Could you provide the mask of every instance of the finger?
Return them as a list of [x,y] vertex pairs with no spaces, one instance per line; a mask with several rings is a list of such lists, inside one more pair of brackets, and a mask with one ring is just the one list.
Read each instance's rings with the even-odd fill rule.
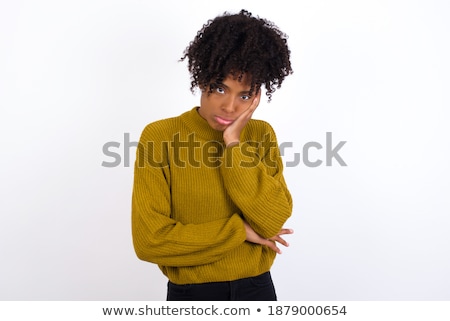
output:
[[261,96],[262,90],[260,89],[255,96],[255,100],[257,97],[258,99],[259,100]]
[[251,118],[258,105],[259,101],[258,100],[256,96],[250,105],[240,116],[240,117],[247,120]]
[[270,239],[271,240],[275,241],[287,247],[289,246],[289,244],[286,240],[279,236],[276,236]]
[[269,240],[268,239],[266,243],[265,241],[265,245],[266,245],[271,249],[277,253],[280,254],[282,254],[282,252],[277,246],[275,242]]
[[282,228],[278,234],[279,235],[292,234],[294,233],[293,229],[289,229],[283,228],[283,230]]
[[256,95],[252,102],[252,103],[249,108],[249,110],[255,111],[258,106],[260,101],[260,93],[257,95]]
[[260,92],[259,94],[257,94],[254,98],[252,102],[252,105],[256,106],[255,107],[259,104],[261,96]]

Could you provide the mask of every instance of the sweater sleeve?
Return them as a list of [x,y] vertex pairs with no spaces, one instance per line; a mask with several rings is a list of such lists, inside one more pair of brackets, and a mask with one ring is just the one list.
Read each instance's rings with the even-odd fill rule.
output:
[[235,203],[241,210],[245,219],[259,235],[265,238],[273,237],[278,233],[292,213],[293,204],[291,195],[287,187],[283,174],[283,165],[275,134],[271,126],[267,124],[268,132],[260,142],[246,141],[234,146],[225,149],[224,156],[224,162],[221,167],[221,171],[227,191]]
[[151,128],[147,126],[142,135],[138,146],[134,172],[134,177],[132,201],[132,227],[133,243],[136,254],[142,260],[166,266],[194,266],[206,264],[219,260],[231,250],[242,244],[246,238],[245,230],[242,219],[239,215],[235,214],[229,218],[217,220],[201,224],[183,224],[171,218],[170,168],[164,148],[157,146],[162,139],[156,139],[157,143],[153,144],[149,143],[155,141]]

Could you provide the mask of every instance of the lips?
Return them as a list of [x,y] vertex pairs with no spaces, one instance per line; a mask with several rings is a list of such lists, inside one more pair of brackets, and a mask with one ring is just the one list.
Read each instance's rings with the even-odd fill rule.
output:
[[216,122],[222,125],[226,125],[227,126],[231,124],[235,120],[232,120],[220,117],[221,116],[215,116],[215,118]]

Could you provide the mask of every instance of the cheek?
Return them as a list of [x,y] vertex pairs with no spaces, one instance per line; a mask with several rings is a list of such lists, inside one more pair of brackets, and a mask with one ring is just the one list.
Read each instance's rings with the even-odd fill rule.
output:
[[238,104],[237,104],[236,108],[236,112],[239,114],[240,114],[246,110],[250,105],[250,103],[246,101],[247,102],[242,102]]
[[201,102],[201,106],[206,108],[207,110],[212,111],[213,111],[221,106],[221,99],[215,95],[211,94],[211,95],[204,97],[202,96]]
[[205,93],[202,93],[200,100],[200,104],[202,107],[207,106],[207,97]]
[[213,93],[209,94],[206,92],[202,92],[201,98],[200,100],[201,104],[206,106],[210,106],[214,104],[215,96],[215,95],[211,94]]

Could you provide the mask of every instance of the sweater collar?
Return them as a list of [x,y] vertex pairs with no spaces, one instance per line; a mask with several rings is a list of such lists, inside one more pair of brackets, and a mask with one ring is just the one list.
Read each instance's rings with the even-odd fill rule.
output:
[[191,132],[195,133],[195,135],[203,139],[216,141],[223,142],[223,132],[213,129],[204,118],[202,118],[198,112],[199,107],[194,107],[189,111],[183,114],[183,119],[186,125],[187,125]]

